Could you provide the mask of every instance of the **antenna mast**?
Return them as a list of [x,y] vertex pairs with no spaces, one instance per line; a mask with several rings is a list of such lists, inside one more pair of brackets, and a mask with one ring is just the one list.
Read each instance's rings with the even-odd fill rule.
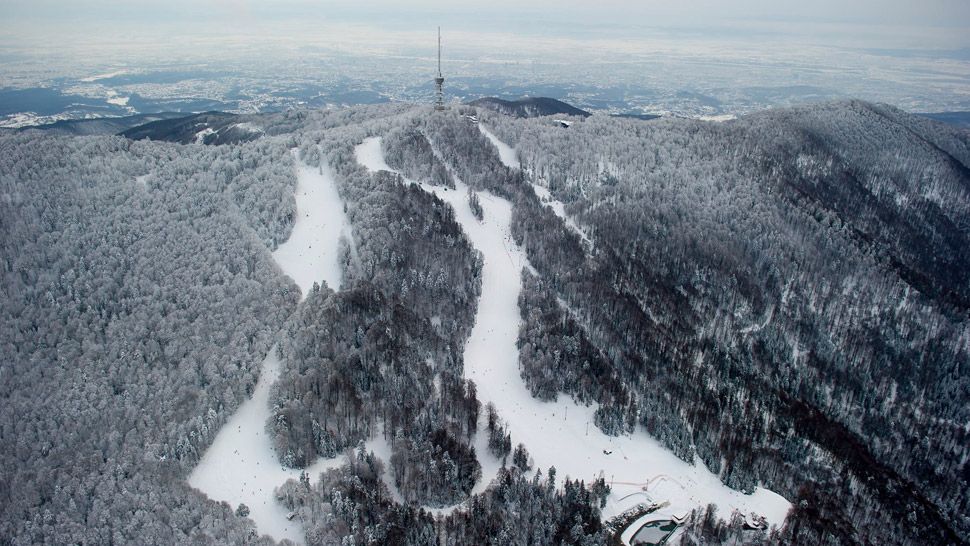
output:
[[435,80],[435,110],[441,111],[444,110],[443,87],[444,79],[441,72],[441,38],[440,25],[438,28],[438,74]]

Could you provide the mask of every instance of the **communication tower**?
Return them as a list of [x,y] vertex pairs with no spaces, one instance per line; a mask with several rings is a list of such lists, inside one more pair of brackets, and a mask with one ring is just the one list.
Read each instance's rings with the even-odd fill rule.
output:
[[435,110],[441,111],[445,109],[444,104],[443,87],[444,79],[441,72],[441,40],[440,25],[438,28],[438,74],[435,80]]

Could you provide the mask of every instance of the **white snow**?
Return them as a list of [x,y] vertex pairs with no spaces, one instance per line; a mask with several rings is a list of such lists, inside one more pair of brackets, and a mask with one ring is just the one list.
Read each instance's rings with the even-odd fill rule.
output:
[[208,127],[196,133],[195,138],[195,144],[205,144],[205,139],[207,136],[217,133],[214,129]]
[[668,520],[673,519],[668,515],[670,514],[669,507],[665,506],[659,510],[643,515],[623,530],[620,537],[622,545],[630,545],[632,539],[644,524],[654,521],[663,520]]
[[254,134],[263,134],[265,131],[260,127],[250,122],[244,122],[240,123],[232,124],[231,128],[234,128]]
[[41,116],[33,112],[22,112],[0,117],[0,128],[10,128],[14,129],[28,126],[48,124],[63,120],[75,119],[70,113],[62,113],[49,116]]
[[370,171],[374,172],[381,171],[397,172],[388,165],[385,161],[381,146],[382,140],[380,137],[371,137],[366,139],[359,145],[355,149],[355,157],[358,163]]
[[698,117],[699,120],[712,122],[719,123],[730,121],[737,119],[737,116],[733,114],[722,114],[718,115],[703,115]]
[[304,298],[315,282],[325,280],[331,289],[339,290],[341,283],[341,271],[339,263],[339,241],[342,235],[349,231],[349,225],[331,170],[325,165],[317,169],[300,161],[294,149],[294,159],[297,164],[296,219],[290,238],[273,253],[273,257],[287,275],[297,283]]
[[119,106],[127,106],[129,101],[130,97],[122,96],[114,96],[105,100],[107,103]]
[[566,213],[564,203],[555,199],[547,188],[534,182],[531,185],[536,196],[559,217],[563,220],[566,226],[573,231],[588,245],[592,246],[592,241],[581,227],[570,217]]
[[[391,475],[390,463],[392,452],[391,444],[385,438],[383,434],[376,436],[365,444],[366,449],[371,452],[384,463],[384,472],[382,476],[382,480],[387,487],[393,500],[398,503],[404,503],[403,497],[395,484]],[[379,427],[383,430],[383,424]]]
[[[287,538],[299,544],[304,542],[303,528],[299,520],[287,520],[287,510],[275,500],[274,489],[289,479],[299,479],[300,470],[285,468],[280,464],[265,428],[270,416],[269,391],[281,372],[275,346],[266,357],[252,398],[246,401],[220,430],[214,441],[188,478],[188,483],[214,500],[227,502],[234,508],[241,502],[251,509],[249,517],[255,522],[259,532],[280,540]],[[328,167],[312,168],[297,159],[297,218],[290,238],[272,254],[279,267],[299,285],[304,296],[314,281],[325,280],[332,289],[339,289],[341,282],[338,254],[339,238],[349,235],[349,228],[332,175]],[[325,470],[341,466],[345,459],[340,456],[333,459],[319,459],[306,470],[312,482]],[[386,461],[391,449],[381,435],[366,444],[366,448],[380,454]]]
[[[465,378],[475,380],[481,403],[492,402],[508,425],[514,443],[523,442],[539,469],[555,466],[560,480],[567,476],[588,480],[603,476],[613,487],[603,514],[605,520],[641,502],[667,502],[670,512],[679,513],[711,503],[719,505],[721,517],[728,517],[733,510],[764,515],[770,524],[781,526],[790,507],[787,499],[760,487],[751,495],[745,495],[727,487],[701,463],[689,464],[681,460],[641,429],[630,435],[611,437],[604,434],[593,424],[594,406],[577,405],[570,396],[561,396],[557,402],[543,402],[533,398],[520,377],[516,342],[521,321],[517,302],[521,286],[521,269],[529,266],[525,254],[511,239],[510,228],[512,207],[509,202],[488,192],[477,192],[484,211],[484,221],[479,222],[468,207],[465,184],[456,179],[456,191],[445,191],[437,187],[421,184],[422,188],[449,203],[469,240],[483,254],[482,290],[473,328],[464,350]],[[390,170],[380,153],[380,138],[364,140],[355,150],[358,161],[369,170]],[[484,482],[492,479],[483,473]]]
[[748,334],[760,331],[769,325],[773,317],[773,314],[775,310],[774,305],[771,305],[767,310],[764,318],[761,324],[754,324],[741,329],[740,332],[743,334]]
[[[538,198],[559,217],[563,220],[567,227],[574,231],[585,242],[591,246],[592,242],[586,234],[565,211],[565,204],[553,198],[548,189],[536,183],[530,184]],[[521,164],[514,149],[499,139],[482,124],[478,124],[479,129],[496,148],[499,154],[500,161],[507,167],[514,169],[521,169]]]
[[[260,533],[269,535],[278,540],[287,538],[299,544],[304,542],[303,529],[300,520],[287,520],[288,510],[275,499],[274,490],[290,479],[298,480],[302,470],[283,467],[277,457],[265,428],[271,413],[269,397],[270,389],[279,376],[281,364],[274,345],[263,362],[259,379],[252,398],[244,402],[219,432],[216,438],[188,478],[188,483],[216,501],[226,501],[234,509],[242,502],[250,508],[250,516]],[[323,471],[342,466],[345,460],[342,454],[332,459],[319,458],[305,470],[311,482],[315,482]],[[389,460],[390,448],[383,436],[379,435],[374,439],[366,443],[365,448],[375,452],[385,461]]]
[[[478,425],[473,444],[481,468],[482,478],[473,487],[470,493],[471,496],[482,493],[491,485],[492,481],[502,467],[501,460],[497,459],[488,449],[487,416],[483,410],[479,417]],[[467,504],[467,499],[457,504],[441,508],[433,508],[425,507],[426,511],[435,516],[447,516],[457,509],[464,508]]]
[[516,151],[500,140],[492,133],[481,124],[477,124],[480,130],[493,145],[497,148],[501,162],[506,166],[515,169],[520,169],[520,163],[517,157]]
[[[189,476],[188,483],[216,501],[226,501],[234,509],[240,502],[250,507],[250,516],[260,533],[267,534],[279,540],[287,538],[297,543],[304,542],[302,526],[298,520],[287,520],[287,509],[275,499],[274,490],[289,479],[299,479],[300,470],[288,469],[280,464],[265,428],[270,416],[269,394],[271,386],[278,378],[281,364],[273,347],[264,361],[253,397],[244,403],[223,427],[212,444]],[[341,456],[333,459],[320,459],[306,471],[313,480],[324,470],[342,465],[344,460]]]
[[146,188],[147,188],[147,181],[150,176],[150,174],[144,174],[146,175],[141,175],[136,177],[135,180],[141,187]]

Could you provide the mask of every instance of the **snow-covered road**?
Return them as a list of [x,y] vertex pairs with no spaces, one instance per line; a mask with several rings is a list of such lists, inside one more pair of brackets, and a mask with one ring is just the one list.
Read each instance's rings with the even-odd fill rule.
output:
[[[750,496],[727,487],[701,463],[689,464],[681,460],[641,429],[630,435],[615,437],[604,435],[593,423],[595,408],[578,405],[570,396],[560,396],[558,402],[543,402],[533,398],[520,376],[516,342],[521,321],[517,300],[521,289],[521,270],[529,265],[525,254],[512,240],[510,232],[512,207],[509,202],[488,192],[477,192],[484,211],[484,222],[479,222],[468,207],[467,186],[457,179],[455,191],[422,184],[425,190],[435,194],[453,207],[457,220],[473,245],[483,254],[483,284],[474,326],[464,350],[465,377],[476,381],[480,402],[492,402],[508,425],[513,443],[524,442],[538,468],[556,467],[559,476],[589,480],[602,476],[614,485],[602,517],[608,518],[642,502],[669,502],[668,506],[656,515],[658,519],[712,503],[717,504],[724,518],[736,509],[745,514],[753,512],[765,516],[770,524],[782,526],[790,504],[785,498],[760,487]],[[371,171],[390,170],[382,156],[380,138],[369,138],[355,149],[357,161]],[[494,475],[484,474],[484,480],[490,480]],[[507,152],[499,156],[508,161]]]

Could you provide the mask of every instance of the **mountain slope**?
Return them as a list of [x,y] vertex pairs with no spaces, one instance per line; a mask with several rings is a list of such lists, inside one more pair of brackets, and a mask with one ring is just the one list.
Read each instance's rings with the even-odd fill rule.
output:
[[90,119],[64,120],[48,124],[20,128],[18,131],[44,131],[50,134],[69,136],[74,135],[112,135],[150,122],[185,117],[184,113],[170,112],[142,114],[120,117],[107,117]]
[[784,125],[794,130],[794,139],[772,142],[777,148],[768,152],[773,157],[797,157],[792,167],[778,177],[789,199],[803,207],[817,207],[837,216],[855,236],[916,289],[964,315],[970,308],[970,284],[966,281],[970,267],[970,232],[958,223],[970,213],[970,170],[965,162],[970,155],[970,136],[954,132],[955,157],[926,136],[921,120],[900,112],[859,102],[751,116],[748,122]]
[[523,118],[537,117],[553,115],[564,115],[584,117],[591,115],[590,113],[574,107],[564,102],[555,99],[543,97],[527,97],[513,101],[505,100],[493,97],[487,97],[468,102],[469,105],[483,108],[506,115]]
[[[563,391],[600,401],[606,423],[617,428],[633,417],[686,458],[694,452],[732,484],[767,484],[808,510],[795,510],[791,539],[798,543],[917,542],[933,535],[942,543],[959,543],[968,533],[965,462],[968,378],[967,252],[970,224],[965,133],[889,108],[853,101],[763,112],[726,125],[666,119],[640,125],[594,116],[565,133],[532,121],[493,117],[485,120],[498,136],[514,144],[519,157],[593,239],[592,254],[552,241],[538,207],[523,209],[518,237],[531,242],[530,261],[554,282],[544,290],[561,299],[603,353],[602,369],[585,368],[585,361],[565,362]],[[812,457],[790,455],[817,449],[836,455],[836,469],[869,486],[856,490],[831,483],[833,468]],[[840,505],[822,501],[824,497],[854,506],[880,506],[884,515],[851,520]],[[910,514],[929,523],[916,533],[891,523]],[[565,342],[533,341],[546,354],[562,353]],[[760,467],[754,482],[747,469]]]
[[259,138],[264,134],[264,130],[250,119],[252,117],[220,112],[209,112],[171,119],[165,119],[144,124],[122,131],[120,135],[135,140],[146,139],[173,142],[184,144],[194,143],[215,145],[246,142]]
[[[847,101],[761,112],[724,124],[672,118],[644,122],[594,114],[564,131],[547,120],[477,111],[489,137],[462,113],[398,104],[244,117],[209,114],[165,122],[136,134],[181,142],[228,143],[241,122],[263,128],[263,137],[233,146],[189,146],[114,136],[58,137],[32,132],[0,134],[0,244],[3,248],[0,409],[1,534],[15,544],[128,542],[229,544],[255,539],[246,506],[230,507],[209,500],[183,482],[256,382],[257,365],[277,340],[280,377],[270,392],[271,418],[254,429],[268,435],[279,465],[300,469],[321,457],[333,471],[263,492],[302,527],[307,543],[508,544],[527,536],[537,544],[609,544],[634,521],[687,517],[677,531],[687,543],[810,544],[962,544],[970,540],[970,404],[970,266],[970,141],[963,131],[886,106]],[[294,226],[295,167],[332,179],[349,225],[338,243],[339,291],[313,286],[303,302],[270,257]],[[769,489],[793,503],[783,528],[761,529],[758,516],[705,508],[711,489],[737,493]],[[604,522],[623,502],[648,504],[674,498],[672,491],[686,491],[691,513],[640,510]],[[501,403],[506,381],[550,426],[506,422],[517,411]],[[642,441],[678,464],[626,464]],[[486,297],[484,289],[520,285],[517,301]],[[705,484],[675,483],[668,469],[676,466]],[[639,474],[610,488],[610,467]],[[496,322],[476,322],[499,302],[504,312]]]

